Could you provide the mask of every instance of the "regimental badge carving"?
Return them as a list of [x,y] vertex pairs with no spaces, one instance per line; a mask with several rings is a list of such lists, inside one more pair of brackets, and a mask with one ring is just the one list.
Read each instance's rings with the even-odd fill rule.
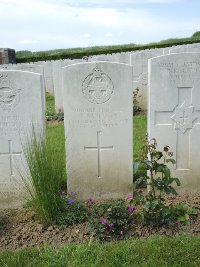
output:
[[0,76],[0,108],[3,108],[3,110],[8,110],[8,111],[15,107],[19,102],[21,89],[18,88],[13,79],[11,79],[7,73],[1,73]]
[[89,101],[96,104],[101,104],[106,102],[112,97],[114,88],[113,84],[111,79],[107,74],[103,73],[101,69],[97,67],[93,68],[93,72],[86,77],[82,84],[82,91],[84,95],[87,99]]
[[173,121],[174,119],[174,128],[181,131],[183,133],[184,133],[188,130],[186,129],[192,129],[193,127],[193,123],[197,118],[194,113],[194,106],[190,105],[191,106],[187,106],[184,101],[181,105],[176,107],[175,109],[175,113],[171,118]]

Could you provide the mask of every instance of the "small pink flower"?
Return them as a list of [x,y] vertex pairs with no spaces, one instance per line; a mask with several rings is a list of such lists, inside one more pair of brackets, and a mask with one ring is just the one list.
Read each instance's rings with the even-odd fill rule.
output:
[[135,209],[135,206],[128,206],[128,211],[131,212],[135,211],[136,207]]
[[113,227],[113,223],[109,223],[108,225],[111,229]]
[[128,198],[126,199],[131,199],[135,198],[131,195],[130,195],[126,197]]
[[102,218],[101,221],[102,224],[105,225],[107,221],[107,219],[106,218]]
[[87,202],[91,204],[92,203],[94,202],[94,199],[91,197],[90,196],[87,200]]

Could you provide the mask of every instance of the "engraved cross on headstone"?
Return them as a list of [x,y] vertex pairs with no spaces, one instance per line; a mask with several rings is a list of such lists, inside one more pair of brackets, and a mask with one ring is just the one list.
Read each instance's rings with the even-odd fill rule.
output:
[[173,124],[175,130],[177,130],[176,137],[176,170],[190,170],[190,132],[195,125],[200,123],[200,110],[196,110],[192,103],[192,87],[178,87],[178,103],[176,107],[171,111],[164,111],[160,112],[156,111],[155,116],[155,120],[156,126],[172,126]]
[[13,151],[12,140],[8,140],[8,144],[9,150],[8,152],[1,153],[0,151],[0,156],[9,156],[10,168],[10,175],[13,176],[14,176],[14,171],[13,160],[13,156],[17,155],[21,155],[23,153],[21,152],[15,152]]
[[114,147],[115,146],[102,146],[101,143],[101,131],[97,131],[97,147],[86,147],[85,145],[84,150],[94,150],[98,152],[98,178],[101,178],[101,151],[104,150],[108,150],[112,149],[113,151]]
[[[186,112],[184,109],[181,115],[180,113],[180,119],[184,119],[182,121],[182,123],[184,126],[187,118],[188,119],[187,115],[185,114]],[[184,102],[183,104],[185,104]]]

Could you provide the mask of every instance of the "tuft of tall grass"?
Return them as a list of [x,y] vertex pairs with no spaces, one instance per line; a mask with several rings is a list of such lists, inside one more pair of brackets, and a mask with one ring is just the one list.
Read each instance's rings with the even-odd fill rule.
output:
[[54,222],[56,218],[59,213],[63,208],[63,201],[61,193],[61,186],[63,182],[63,178],[64,172],[62,161],[58,155],[58,154],[54,152],[54,146],[47,147],[47,145],[44,138],[38,137],[34,131],[31,139],[30,137],[24,148],[24,152],[28,167],[28,174],[29,179],[24,179],[25,189],[28,194],[29,198],[29,202],[31,206],[35,211],[41,222],[45,224],[50,224]]

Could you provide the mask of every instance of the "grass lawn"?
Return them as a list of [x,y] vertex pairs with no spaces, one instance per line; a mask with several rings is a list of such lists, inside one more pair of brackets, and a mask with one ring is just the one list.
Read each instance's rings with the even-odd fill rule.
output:
[[59,124],[53,125],[55,124],[49,124],[47,127],[47,132],[46,130],[47,137],[47,141],[48,147],[50,150],[53,146],[53,149],[54,153],[55,153],[62,163],[63,168],[66,169],[65,166],[66,165],[65,160],[66,156],[65,155],[65,143],[64,130],[64,126],[63,124]]
[[136,239],[102,244],[98,243],[75,245],[67,245],[63,248],[54,249],[47,246],[39,249],[36,248],[32,249],[25,249],[17,251],[0,251],[0,267],[21,267],[25,266],[34,267],[60,267],[64,266],[77,267],[107,267],[111,266],[116,267],[126,266],[131,267],[137,266],[138,267],[166,267],[170,266],[179,267],[194,267],[200,266],[200,255],[199,251],[200,243],[200,237],[185,236],[169,237],[154,236],[147,239]]
[[134,116],[133,119],[133,146],[134,160],[139,159],[141,159],[142,152],[142,148],[144,143],[145,137],[147,130],[147,118],[145,115],[142,115],[138,116]]

